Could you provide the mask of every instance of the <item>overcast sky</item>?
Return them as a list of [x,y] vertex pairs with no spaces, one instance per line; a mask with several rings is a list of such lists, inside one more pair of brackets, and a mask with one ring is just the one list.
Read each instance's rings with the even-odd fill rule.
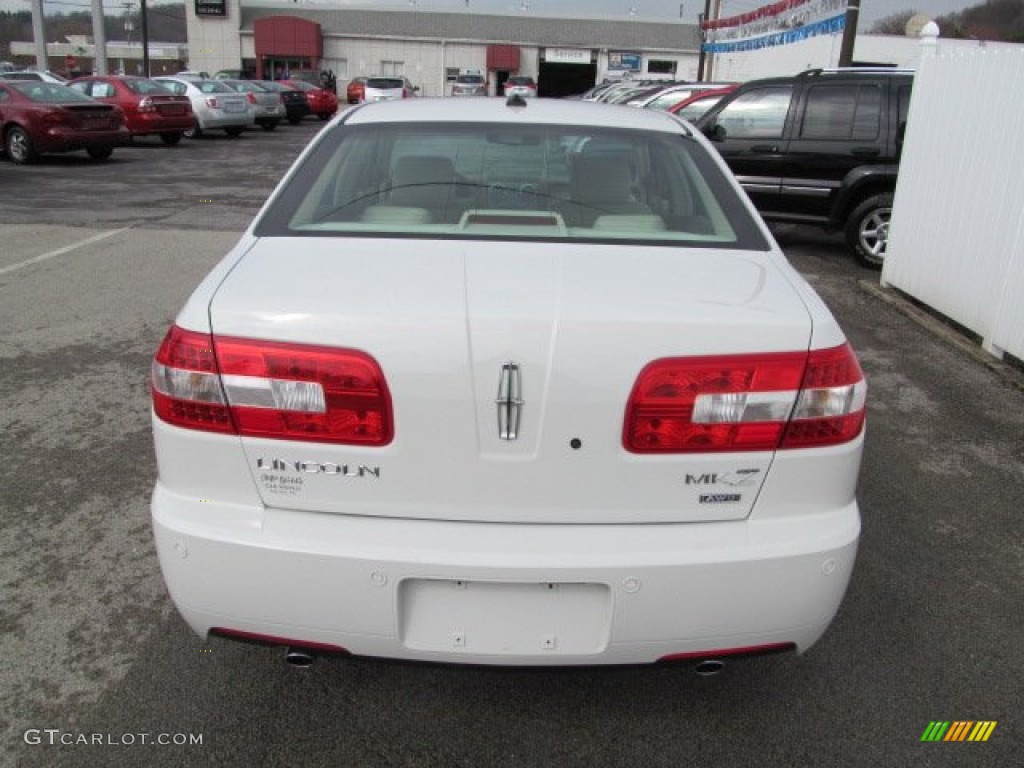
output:
[[[652,19],[679,19],[682,7],[682,19],[695,23],[698,14],[704,10],[705,0],[575,0],[469,0],[468,9],[498,13],[552,15],[616,17],[628,17],[632,8],[637,18]],[[983,0],[861,0],[861,26],[868,25],[877,19],[899,11],[913,9],[934,17],[978,4]],[[466,0],[355,0],[347,3],[361,7],[398,8],[408,9],[414,3],[419,10],[467,10]],[[767,0],[722,0],[722,17],[745,12],[767,4]],[[91,7],[90,0],[43,0],[48,13],[67,12]],[[0,10],[28,10],[31,6],[29,0],[0,0]],[[104,7],[109,15],[121,13],[124,0],[104,0]],[[159,4],[161,0],[148,0],[149,5]],[[335,0],[334,4],[345,4],[345,0]]]

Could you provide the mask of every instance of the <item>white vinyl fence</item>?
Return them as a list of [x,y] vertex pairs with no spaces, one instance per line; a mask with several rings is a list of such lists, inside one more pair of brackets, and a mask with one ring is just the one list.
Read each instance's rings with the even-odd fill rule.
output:
[[1004,352],[1024,360],[1024,45],[1012,48],[978,49],[922,58],[916,74],[882,280],[981,336],[984,348],[1000,357]]

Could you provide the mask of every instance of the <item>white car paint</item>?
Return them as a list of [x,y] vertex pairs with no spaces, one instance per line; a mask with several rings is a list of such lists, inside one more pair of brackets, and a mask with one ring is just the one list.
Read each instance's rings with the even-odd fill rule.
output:
[[[708,658],[779,646],[805,651],[822,635],[840,604],[852,571],[861,526],[855,492],[864,432],[838,445],[784,450],[641,454],[623,448],[623,418],[638,372],[653,359],[828,349],[844,344],[844,336],[822,301],[790,266],[761,223],[766,251],[633,242],[539,242],[459,236],[256,236],[261,217],[197,289],[175,321],[178,328],[208,335],[363,350],[379,363],[393,402],[394,438],[378,447],[216,434],[153,420],[159,475],[152,501],[154,535],[168,589],[182,616],[201,637],[213,631],[312,648],[416,660],[512,665],[648,663],[667,658]],[[692,131],[669,115],[551,99],[512,109],[499,100],[438,101],[422,99],[346,110],[321,133],[357,125],[445,122],[572,125],[593,121],[621,129],[684,135]],[[523,405],[519,439],[500,440],[494,411],[501,367],[509,360],[521,365]],[[314,141],[263,209],[268,216],[305,159],[316,150]],[[713,153],[700,135],[688,138]]]

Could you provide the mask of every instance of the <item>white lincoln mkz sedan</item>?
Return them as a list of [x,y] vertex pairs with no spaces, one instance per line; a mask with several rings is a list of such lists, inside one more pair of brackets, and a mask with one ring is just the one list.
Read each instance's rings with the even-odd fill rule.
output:
[[786,259],[714,150],[691,126],[666,113],[556,100],[413,100],[352,107],[330,123],[304,151],[240,241],[199,285],[168,332],[152,363],[153,424],[159,475],[151,503],[156,545],[170,596],[194,631],[323,652],[473,664],[550,665],[643,663],[808,649],[825,631],[840,604],[853,568],[860,527],[855,488],[863,442],[866,385],[858,361],[826,306]]

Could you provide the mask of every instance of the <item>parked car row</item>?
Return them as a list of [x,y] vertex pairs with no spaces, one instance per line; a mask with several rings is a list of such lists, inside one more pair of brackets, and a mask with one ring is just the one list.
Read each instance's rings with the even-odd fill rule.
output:
[[284,119],[295,125],[311,113],[325,121],[338,111],[338,102],[333,93],[304,82],[237,80],[212,80],[190,73],[150,78],[114,75],[81,77],[64,84],[36,77],[20,77],[23,73],[0,73],[0,137],[8,158],[17,164],[30,163],[40,154],[85,150],[93,159],[102,160],[110,157],[115,147],[129,143],[135,137],[157,135],[169,147],[178,144],[183,137],[197,138],[207,131],[221,130],[233,137],[256,125],[271,131]]
[[717,103],[722,97],[738,87],[738,83],[714,82],[637,81],[630,80],[603,84],[595,87],[581,96],[583,100],[669,111],[691,121],[698,118]]

